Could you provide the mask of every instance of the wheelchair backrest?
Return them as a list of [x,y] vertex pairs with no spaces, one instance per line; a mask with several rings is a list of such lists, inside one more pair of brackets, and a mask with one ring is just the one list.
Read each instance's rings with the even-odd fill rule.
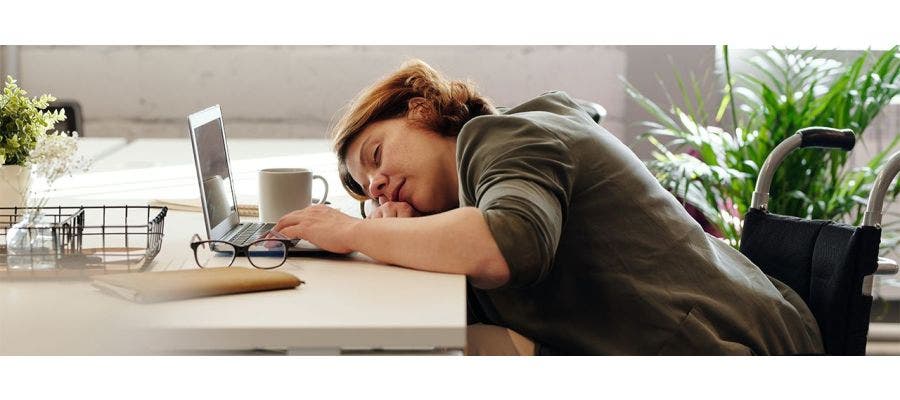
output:
[[817,320],[827,355],[864,355],[872,297],[862,294],[863,277],[873,273],[877,267],[877,260],[881,229],[873,226],[855,227],[831,221],[809,220],[773,214],[753,208],[745,216],[740,251],[758,266],[767,275],[788,285],[804,300]]

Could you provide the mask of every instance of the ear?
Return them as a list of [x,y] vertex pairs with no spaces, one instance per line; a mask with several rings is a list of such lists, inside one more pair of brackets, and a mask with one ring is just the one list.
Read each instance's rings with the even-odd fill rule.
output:
[[409,119],[416,120],[421,119],[425,111],[424,107],[429,101],[423,97],[413,97],[408,102],[408,111],[407,116]]

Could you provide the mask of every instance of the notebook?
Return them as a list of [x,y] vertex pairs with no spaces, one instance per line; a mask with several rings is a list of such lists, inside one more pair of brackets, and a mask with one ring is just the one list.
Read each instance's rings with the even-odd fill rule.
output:
[[216,268],[115,274],[97,276],[93,278],[93,286],[108,294],[123,298],[130,301],[141,303],[148,303],[241,293],[295,288],[304,282],[293,275],[285,272],[233,267]]
[[[149,201],[148,205],[161,207],[164,206],[169,208],[169,210],[176,211],[201,212],[202,210],[199,199],[155,199]],[[237,204],[238,213],[240,217],[259,217],[258,205],[254,204]]]

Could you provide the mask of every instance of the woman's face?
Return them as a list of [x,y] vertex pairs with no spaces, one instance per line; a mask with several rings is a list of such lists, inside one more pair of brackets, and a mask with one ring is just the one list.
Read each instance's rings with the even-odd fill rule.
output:
[[437,133],[410,123],[406,116],[370,123],[349,145],[346,157],[347,169],[354,180],[366,191],[366,195],[382,204],[389,202],[405,202],[422,214],[431,214],[449,210],[458,207],[458,183],[455,151],[456,137],[444,137]]

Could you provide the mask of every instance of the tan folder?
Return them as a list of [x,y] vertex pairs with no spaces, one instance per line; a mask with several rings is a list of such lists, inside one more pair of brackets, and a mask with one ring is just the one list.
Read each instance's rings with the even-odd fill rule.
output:
[[[201,212],[200,199],[167,199],[165,200],[155,199],[149,201],[148,205],[152,206],[167,207],[171,210],[178,211]],[[258,205],[254,204],[238,204],[237,208],[239,216],[244,217],[259,217]]]
[[304,282],[293,275],[284,272],[234,267],[224,267],[222,268],[195,269],[153,272],[140,272],[94,276],[92,284],[104,292],[136,302],[147,303],[212,296],[230,294],[295,288]]

